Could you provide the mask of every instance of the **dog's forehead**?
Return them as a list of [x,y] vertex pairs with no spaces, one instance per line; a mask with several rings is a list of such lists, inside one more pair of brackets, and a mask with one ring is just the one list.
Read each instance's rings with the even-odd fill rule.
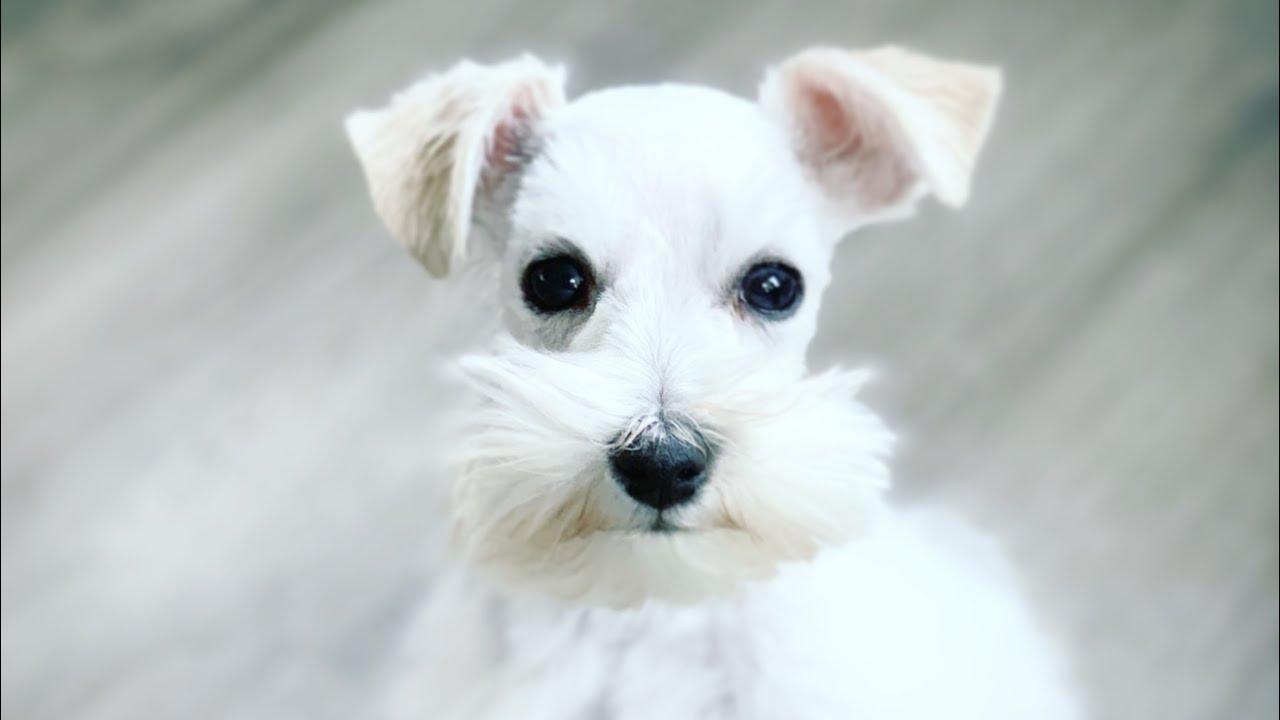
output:
[[622,141],[618,149],[683,158],[713,170],[710,160],[719,165],[747,160],[751,155],[771,155],[781,149],[780,136],[754,103],[715,89],[691,85],[661,84],[612,88],[586,94],[568,105],[555,117],[553,131],[560,135],[576,134],[605,141],[612,140]]
[[584,95],[549,118],[544,144],[527,181],[516,219],[533,233],[558,233],[591,251],[618,253],[650,245],[633,241],[645,236],[680,249],[681,254],[738,245],[735,257],[759,251],[765,239],[804,235],[795,226],[806,223],[809,207],[800,170],[783,135],[753,103],[710,88],[667,84],[614,88]]

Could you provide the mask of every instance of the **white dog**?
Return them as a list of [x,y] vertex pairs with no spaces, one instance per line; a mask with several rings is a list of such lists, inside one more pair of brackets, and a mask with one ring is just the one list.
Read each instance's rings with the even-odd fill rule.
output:
[[961,206],[1000,91],[999,72],[891,47],[862,52],[814,48],[768,72],[755,103],[702,87],[671,85],[614,88],[565,101],[563,71],[529,57],[498,65],[461,64],[399,93],[385,109],[354,113],[346,124],[382,221],[433,276],[470,267],[492,292],[503,328],[480,355],[463,360],[475,396],[450,475],[448,509],[460,562],[441,573],[419,624],[395,710],[420,718],[790,718],[1051,720],[1076,716],[1051,652],[1020,603],[998,557],[975,535],[887,508],[882,501],[891,434],[854,396],[866,375],[839,371],[810,376],[804,363],[837,240],[862,225],[907,216],[924,195]]

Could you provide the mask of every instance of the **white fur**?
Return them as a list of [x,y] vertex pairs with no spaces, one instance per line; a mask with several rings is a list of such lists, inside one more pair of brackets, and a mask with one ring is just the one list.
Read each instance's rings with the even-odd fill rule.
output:
[[[603,459],[610,438],[629,422],[653,412],[652,404],[633,380],[650,373],[635,344],[566,357],[546,355],[508,344],[499,354],[470,359],[466,366],[486,402],[472,412],[453,492],[456,529],[463,555],[502,575],[509,585],[535,588],[575,602],[629,607],[650,598],[692,601],[736,587],[742,580],[770,576],[782,560],[810,559],[820,546],[845,540],[862,529],[864,516],[874,511],[888,475],[881,461],[891,438],[878,419],[851,399],[864,375],[837,373],[802,379],[796,370],[735,371],[721,363],[666,368],[684,385],[669,384],[667,408],[680,407],[692,418],[706,418],[726,440],[714,472],[734,480],[711,484],[697,504],[677,510],[671,521],[697,532],[647,533],[650,511],[631,502],[609,476]],[[803,481],[780,481],[802,473]]]
[[508,596],[462,570],[449,571],[440,580],[406,640],[407,653],[389,707],[391,718],[489,719],[516,718],[720,719],[991,720],[1070,720],[1077,716],[1053,655],[1015,593],[1008,572],[982,538],[928,516],[885,513],[867,538],[825,551],[812,562],[786,565],[774,581],[750,584],[725,598],[693,606],[653,602],[626,610],[597,609]]
[[[434,275],[469,267],[455,282],[481,283],[492,295],[505,328],[460,365],[475,400],[460,413],[460,440],[449,478],[452,533],[460,564],[444,570],[419,627],[430,648],[410,666],[395,707],[417,717],[669,717],[1068,718],[1072,710],[1057,685],[1055,664],[1014,595],[1006,572],[974,560],[985,553],[945,553],[881,501],[891,434],[855,396],[867,375],[836,370],[812,376],[804,365],[832,252],[842,233],[868,222],[907,215],[924,194],[962,205],[999,90],[998,73],[891,48],[862,53],[824,49],[802,53],[766,76],[759,105],[706,88],[674,85],[609,89],[564,102],[561,73],[530,57],[493,67],[464,63],[401,94],[383,111],[357,113],[347,124],[381,218]],[[661,417],[681,416],[719,446],[707,485],[693,501],[663,515],[670,532],[653,531],[656,512],[629,499],[611,475],[606,454],[616,440],[662,430]],[[597,283],[587,310],[547,317],[525,306],[519,278],[531,260],[570,248],[589,262]],[[741,305],[735,288],[742,271],[762,259],[781,259],[803,273],[806,299],[787,320],[763,320]]]

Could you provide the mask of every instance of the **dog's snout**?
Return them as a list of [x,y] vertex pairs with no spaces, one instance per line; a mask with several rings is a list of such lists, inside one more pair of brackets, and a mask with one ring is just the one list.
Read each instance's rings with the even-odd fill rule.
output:
[[705,482],[712,455],[706,443],[696,439],[683,439],[668,433],[656,438],[646,439],[615,450],[610,453],[610,464],[616,479],[628,495],[639,502],[660,511],[679,505],[692,499]]

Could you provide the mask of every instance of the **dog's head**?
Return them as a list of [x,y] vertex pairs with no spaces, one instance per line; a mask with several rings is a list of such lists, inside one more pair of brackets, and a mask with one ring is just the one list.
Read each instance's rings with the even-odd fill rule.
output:
[[624,606],[651,597],[687,601],[725,590],[855,535],[878,505],[890,435],[876,417],[852,399],[864,376],[854,373],[807,374],[804,363],[836,241],[861,224],[906,216],[927,193],[954,207],[963,203],[999,90],[997,72],[886,47],[864,53],[818,48],[791,58],[766,75],[755,103],[702,87],[667,85],[607,89],[566,102],[561,71],[529,57],[494,66],[464,63],[399,93],[385,109],[351,115],[347,127],[383,222],[433,276],[444,276],[467,260],[489,264],[507,329],[486,354],[464,361],[478,394],[453,482],[451,508],[460,549],[514,587],[532,587],[569,600]]

